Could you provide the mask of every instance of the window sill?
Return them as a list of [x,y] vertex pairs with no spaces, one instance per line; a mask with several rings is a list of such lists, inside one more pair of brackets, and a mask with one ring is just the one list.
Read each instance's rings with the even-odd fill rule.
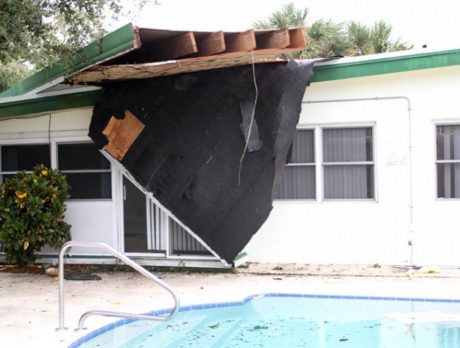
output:
[[112,203],[113,201],[113,199],[70,199],[65,202],[66,204],[73,203],[105,203],[103,202]]
[[325,203],[377,203],[379,202],[375,199],[324,199],[320,202]]
[[275,205],[294,204],[308,204],[317,203],[319,202],[315,199],[275,199],[277,200],[273,200],[273,204]]
[[310,199],[286,199],[280,200],[278,199],[273,201],[274,206],[275,205],[280,204],[301,204],[322,203],[377,203],[379,202],[375,199],[326,199],[322,200]]

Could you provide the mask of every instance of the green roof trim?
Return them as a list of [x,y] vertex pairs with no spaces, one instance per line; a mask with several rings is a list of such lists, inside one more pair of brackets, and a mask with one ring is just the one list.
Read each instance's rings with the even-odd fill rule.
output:
[[44,97],[4,103],[0,104],[0,118],[5,118],[36,114],[53,111],[86,107],[93,106],[99,93],[99,89],[94,91],[84,92]]
[[75,60],[70,64],[61,60],[54,64],[36,73],[9,89],[0,94],[0,98],[5,97],[17,96],[22,95],[32,90],[63,76],[66,76],[73,72],[78,71],[94,64],[114,57],[121,53],[128,51],[136,47],[136,35],[133,26],[129,23],[89,45],[81,50],[81,54],[77,54]]
[[410,71],[433,68],[443,67],[456,65],[460,65],[460,48],[454,50],[450,50],[409,55],[404,55],[377,59],[363,60],[346,63],[328,64],[315,66],[314,70],[314,74],[311,82],[320,82],[377,75],[384,74]]
[[[460,49],[443,51],[422,53],[417,54],[388,57],[382,58],[330,64],[318,65],[314,67],[314,75],[311,82],[313,83],[336,80],[410,71],[451,66],[460,65]],[[99,90],[94,91],[73,93],[44,97],[34,97],[27,99],[1,103],[1,98],[0,99],[0,118],[5,118],[61,110],[93,106],[95,103]],[[109,35],[117,33],[119,39],[124,35],[132,40],[134,36],[131,24],[116,31]],[[114,49],[111,52],[106,50],[104,55],[99,55],[97,59],[106,59],[122,51]],[[30,78],[21,83],[15,87],[28,83]],[[40,83],[36,82],[35,87],[40,86]],[[134,45],[133,41],[129,42]],[[0,94],[1,97],[5,95]]]

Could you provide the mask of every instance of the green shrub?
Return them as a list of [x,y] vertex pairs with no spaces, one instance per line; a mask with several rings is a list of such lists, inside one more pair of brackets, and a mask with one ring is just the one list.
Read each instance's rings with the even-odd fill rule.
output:
[[36,260],[36,252],[46,245],[56,248],[61,247],[63,243],[70,238],[70,225],[64,222],[65,200],[69,198],[67,182],[65,176],[56,170],[49,169],[42,165],[37,165],[31,174],[20,172],[13,177],[5,179],[0,188],[0,243],[6,255],[7,261],[21,265],[32,263]]

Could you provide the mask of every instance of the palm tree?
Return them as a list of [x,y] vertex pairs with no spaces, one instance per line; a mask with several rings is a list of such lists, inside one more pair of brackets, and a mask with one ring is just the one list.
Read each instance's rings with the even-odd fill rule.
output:
[[348,47],[345,54],[352,56],[363,55],[373,53],[373,47],[371,39],[371,31],[368,27],[357,22],[352,21],[347,25],[347,29]]
[[307,8],[301,9],[297,9],[293,3],[288,3],[279,10],[274,12],[267,20],[260,20],[254,23],[253,22],[253,27],[257,29],[289,28],[294,27],[306,27],[306,18],[308,14],[309,10]]
[[331,20],[320,19],[307,26],[307,17],[309,12],[307,8],[301,9],[296,8],[294,4],[290,3],[273,13],[267,20],[260,20],[252,24],[255,29],[266,29],[299,27],[303,27],[307,28],[308,36],[308,47],[303,51],[295,56],[302,58],[325,57],[338,56],[342,55],[355,56],[401,50],[406,50],[412,48],[412,46],[399,40],[392,41],[392,26],[383,21],[376,22],[372,28],[370,28],[360,23],[352,21],[345,25],[344,23],[336,23]]
[[308,30],[308,35],[309,37],[307,49],[302,53],[302,57],[306,57],[310,58],[317,57],[327,57],[343,55],[346,48],[347,47],[343,29],[343,23],[335,23],[331,20],[320,19],[314,22],[313,23]]
[[373,27],[370,35],[370,39],[372,44],[374,53],[381,53],[394,51],[401,50],[406,50],[414,47],[406,42],[401,42],[399,38],[395,41],[391,41],[392,25],[388,24],[381,20],[376,22]]

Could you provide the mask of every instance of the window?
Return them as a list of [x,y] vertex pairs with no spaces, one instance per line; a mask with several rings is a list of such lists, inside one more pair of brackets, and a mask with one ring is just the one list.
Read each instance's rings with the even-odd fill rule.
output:
[[436,158],[437,180],[437,198],[460,198],[460,125],[441,125],[436,127],[436,134],[437,154]]
[[292,150],[292,156],[289,162],[286,166],[283,176],[280,181],[279,187],[275,193],[275,198],[280,199],[316,199],[315,189],[316,185],[315,175],[314,130],[310,129],[300,129],[297,131]]
[[110,163],[97,149],[93,143],[63,143],[57,145],[57,151],[58,167],[60,171],[66,175],[68,183],[71,187],[70,192],[70,199],[110,199],[112,194],[111,189],[111,176]]
[[364,128],[329,128],[323,129],[323,143],[324,199],[370,199],[374,198],[374,173],[372,127],[366,127]]
[[50,167],[50,146],[47,144],[29,144],[27,145],[5,145],[1,146],[1,157],[0,178],[0,182],[2,182],[4,178],[14,175],[18,171],[24,170],[27,171],[31,171],[36,164],[43,164],[48,167]]

